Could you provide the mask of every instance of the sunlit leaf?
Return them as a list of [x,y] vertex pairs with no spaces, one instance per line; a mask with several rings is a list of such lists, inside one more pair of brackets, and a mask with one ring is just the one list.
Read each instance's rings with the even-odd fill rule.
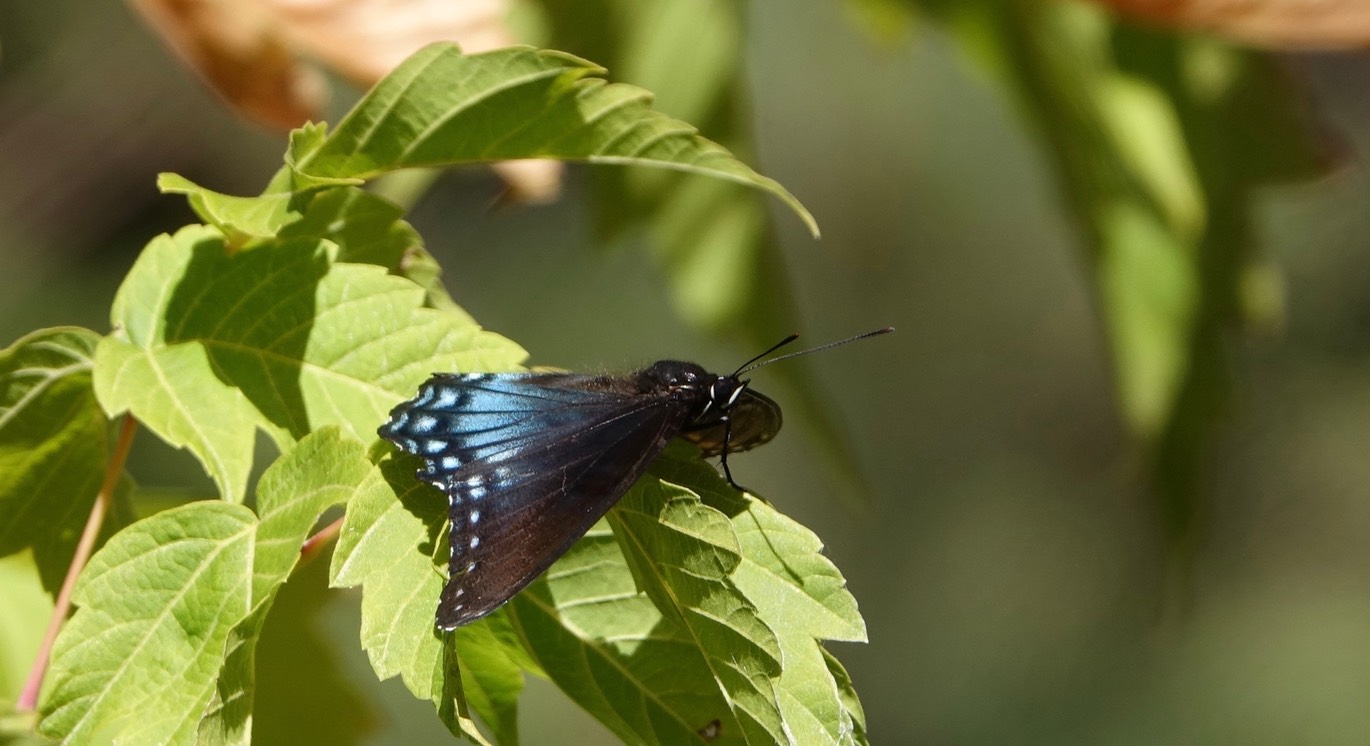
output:
[[649,93],[641,89],[587,77],[603,71],[589,62],[558,52],[521,47],[465,56],[453,45],[435,44],[415,54],[372,90],[317,149],[294,152],[295,170],[304,178],[333,177],[369,178],[393,169],[527,158],[557,158],[610,164],[654,166],[705,175],[761,189],[778,197],[816,231],[811,215],[784,188],[741,163],[724,148],[697,135],[691,126],[651,110]]
[[734,528],[724,515],[700,502],[698,496],[684,488],[650,479],[640,481],[608,516],[636,578],[656,606],[703,652],[711,673],[737,719],[748,742],[785,742],[787,728],[779,711],[773,679],[780,675],[782,654],[778,638],[731,579],[742,559]]
[[220,229],[234,243],[273,236],[284,226],[298,219],[310,196],[290,193],[270,193],[253,197],[245,197],[222,194],[198,185],[176,173],[163,173],[158,176],[158,189],[164,194],[184,194],[192,208],[203,221]]
[[[438,492],[414,480],[412,463],[407,459],[388,459],[372,470],[349,504],[332,560],[329,583],[335,587],[363,587],[361,641],[378,676],[383,679],[400,675],[405,685],[420,699],[440,700],[442,693],[434,684],[434,669],[442,658],[443,645],[433,626],[436,603],[443,581],[434,564],[433,556],[446,557],[446,549],[437,547],[438,533],[445,515],[445,504]],[[409,484],[405,493],[397,495],[390,484]]]
[[578,704],[627,743],[662,744],[689,742],[715,719],[721,723],[719,744],[745,743],[735,717],[712,674],[704,652],[680,625],[665,619],[646,595],[638,590],[618,543],[604,522],[598,524],[545,574],[512,600],[505,609],[532,656],[551,679]]
[[220,232],[206,227],[193,227],[150,243],[116,297],[112,319],[121,330],[105,339],[97,353],[96,390],[108,412],[130,411],[172,445],[191,448],[228,499],[241,500],[251,459],[254,429],[263,428],[284,446],[316,428],[335,423],[349,436],[368,438],[392,405],[434,370],[506,370],[524,357],[520,348],[454,314],[422,308],[424,291],[408,280],[388,275],[380,267],[335,262],[336,245],[313,238],[285,241],[228,254]]
[[[407,458],[387,458],[371,470],[350,501],[330,569],[330,586],[363,588],[361,642],[379,679],[397,676],[416,697],[433,702],[438,715],[451,732],[477,743],[486,743],[466,709],[462,693],[462,679],[471,678],[482,689],[475,695],[493,721],[492,727],[504,730],[513,702],[509,700],[507,660],[475,656],[476,665],[489,664],[491,668],[478,672],[462,671],[450,636],[440,635],[433,621],[442,580],[433,557],[447,557],[446,548],[437,548],[446,502],[430,487],[413,480],[414,462]],[[407,485],[397,496],[393,484]]]
[[150,742],[246,743],[250,736],[256,641],[275,594],[298,559],[300,545],[324,508],[345,501],[370,468],[359,442],[342,439],[334,428],[307,437],[263,474],[257,493],[261,520],[244,507],[215,502],[197,502],[158,513],[123,530],[92,558],[73,597],[79,609],[59,638],[53,656],[52,683],[43,703],[43,732],[79,741],[89,738]]
[[130,743],[189,743],[204,707],[209,702],[222,664],[229,632],[248,613],[251,588],[255,516],[246,507],[218,502],[199,502],[168,510],[134,524],[115,536],[93,557],[73,595],[79,609],[64,628],[54,649],[40,730],[47,735],[75,742],[119,740]]
[[855,703],[855,691],[844,692],[825,661],[821,640],[866,641],[865,624],[839,570],[822,553],[822,544],[814,534],[767,503],[739,495],[708,465],[677,450],[653,465],[653,473],[678,484],[688,484],[709,505],[729,516],[737,534],[741,562],[731,576],[734,583],[775,633],[781,648],[784,666],[775,686],[784,723],[798,744],[851,743],[859,727],[847,698]]
[[256,646],[267,614],[280,587],[297,563],[301,546],[321,513],[330,506],[345,503],[371,468],[360,442],[341,438],[336,428],[327,428],[307,436],[263,474],[256,491],[259,517],[252,561],[251,613],[232,630],[215,696],[198,729],[201,744],[246,743],[250,740],[250,727],[255,685]]

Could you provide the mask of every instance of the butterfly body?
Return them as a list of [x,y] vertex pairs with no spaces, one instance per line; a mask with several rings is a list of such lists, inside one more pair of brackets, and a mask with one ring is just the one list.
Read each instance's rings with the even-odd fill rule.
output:
[[449,578],[440,598],[436,623],[449,630],[492,612],[543,572],[616,503],[676,436],[697,443],[705,456],[726,456],[768,442],[781,426],[781,410],[772,400],[752,390],[738,375],[717,375],[689,362],[661,361],[631,374],[595,376],[569,373],[435,374],[421,386],[416,397],[395,407],[379,435],[425,461],[417,477],[443,490],[449,498],[450,539]]

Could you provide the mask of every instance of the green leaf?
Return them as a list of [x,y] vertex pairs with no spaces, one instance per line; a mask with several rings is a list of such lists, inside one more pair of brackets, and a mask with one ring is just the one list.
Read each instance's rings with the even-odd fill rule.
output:
[[29,673],[29,668],[43,640],[46,624],[53,611],[53,599],[42,589],[33,559],[28,554],[15,554],[0,559],[0,586],[4,591],[6,613],[0,616],[0,743],[6,743],[4,721],[19,695]]
[[[652,251],[667,269],[673,303],[687,323],[716,332],[745,328],[769,340],[774,336],[770,314],[751,314],[752,306],[787,308],[787,281],[783,272],[767,272],[761,255],[774,249],[766,206],[758,193],[727,181],[682,178],[681,174],[661,170],[615,169],[594,172],[600,230],[608,239],[638,225],[649,235]],[[593,54],[609,63],[621,79],[656,93],[656,107],[697,125],[713,139],[746,158],[752,124],[736,101],[743,100],[741,60],[742,22],[736,5],[719,0],[665,0],[659,3],[618,5],[622,31],[594,47]],[[556,21],[563,26],[585,21],[582,9],[569,6],[548,9],[566,16]],[[795,325],[789,320],[779,325],[787,332]],[[678,61],[688,57],[692,64],[683,67]]]
[[356,187],[341,187],[317,192],[298,220],[281,228],[279,234],[281,238],[311,237],[328,240],[339,245],[338,261],[373,264],[384,267],[391,273],[408,278],[426,289],[429,304],[455,316],[459,322],[474,325],[475,321],[453,301],[440,280],[441,270],[436,261],[425,249],[421,238],[408,222],[402,220],[404,210],[392,202]]
[[815,639],[867,642],[866,626],[839,570],[823,553],[823,543],[812,531],[785,515],[767,502],[734,491],[713,467],[688,448],[673,447],[651,467],[651,472],[666,481],[692,490],[704,503],[728,516],[737,537],[741,560],[731,578],[757,607],[768,607],[775,613],[763,614],[765,620],[781,622]]
[[403,219],[404,209],[381,197],[356,187],[348,186],[302,192],[281,192],[270,189],[259,197],[240,197],[221,194],[198,186],[176,174],[164,173],[159,176],[159,186],[164,193],[185,193],[192,207],[202,219],[222,231],[234,246],[243,246],[273,237],[325,239],[339,245],[337,261],[374,264],[384,267],[393,274],[410,278],[428,291],[430,304],[456,315],[464,322],[475,323],[450,298],[440,280],[441,271],[433,257],[424,249],[421,237]]
[[[256,642],[276,593],[297,562],[300,546],[323,509],[345,501],[371,468],[362,445],[329,428],[306,437],[264,473],[257,492],[260,520],[244,507],[201,501],[159,513],[120,532],[92,560],[74,596],[80,608],[60,637],[54,653],[52,687],[44,703],[44,732],[75,740],[100,737],[139,742],[247,743],[250,737]],[[144,709],[157,713],[155,718],[140,715]]]
[[258,522],[252,564],[253,571],[250,598],[251,613],[234,628],[228,642],[227,653],[215,695],[199,726],[199,742],[205,744],[249,743],[255,676],[255,650],[267,615],[279,589],[298,562],[301,546],[324,509],[346,502],[372,468],[359,441],[342,437],[336,428],[326,428],[308,436],[265,471],[257,487]]
[[[443,496],[412,478],[419,460],[404,455],[384,458],[351,500],[334,558],[332,584],[363,587],[361,640],[380,678],[399,675],[416,696],[434,701],[448,727],[471,736],[457,688],[501,744],[516,743],[516,699],[522,686],[520,669],[538,669],[626,742],[670,744],[693,740],[717,719],[723,743],[847,743],[860,741],[859,705],[848,681],[835,678],[818,638],[865,639],[865,627],[839,573],[822,555],[817,537],[766,505],[726,493],[716,472],[686,446],[657,464],[678,481],[704,486],[726,512],[704,505],[692,491],[650,478],[639,483],[610,514],[615,532],[599,523],[545,574],[495,615],[454,633],[462,681],[452,681],[446,639],[434,631],[433,618],[447,554]],[[532,660],[513,648],[514,633]]]
[[410,225],[402,220],[404,213],[402,208],[382,198],[355,187],[340,187],[315,193],[306,210],[293,222],[278,229],[280,239],[313,238],[325,239],[339,245],[338,261],[379,265],[398,275],[408,252],[422,245],[422,240]]
[[[726,181],[688,178],[685,174],[645,169],[600,169],[589,174],[595,193],[597,230],[603,243],[644,232],[651,251],[665,270],[672,302],[683,320],[697,328],[724,335],[745,351],[762,350],[798,326],[782,248],[777,244],[762,194]],[[551,30],[549,46],[571,50],[606,63],[620,79],[658,93],[657,108],[695,124],[708,136],[746,159],[754,126],[746,109],[745,75],[741,67],[742,20],[735,4],[714,0],[668,0],[646,4],[610,3],[591,12],[581,4],[554,3],[543,7]],[[829,403],[818,395],[802,361],[771,370],[789,384],[787,412],[809,423],[817,454],[842,485],[859,494],[865,489],[847,443],[834,435]],[[680,66],[681,50],[689,49],[690,66]]]
[[523,359],[523,351],[504,338],[485,332],[462,316],[423,308],[424,290],[405,279],[387,275],[380,267],[337,262],[335,244],[308,238],[266,242],[249,251],[229,252],[221,232],[207,227],[192,227],[150,242],[117,294],[112,315],[118,331],[102,342],[96,356],[95,386],[101,402],[108,412],[132,411],[143,423],[174,446],[191,448],[229,500],[241,500],[251,462],[254,429],[264,428],[283,448],[312,430],[334,423],[350,436],[368,438],[390,408],[434,370],[506,370]]
[[527,657],[517,646],[517,638],[503,612],[497,612],[477,623],[464,626],[454,632],[459,660],[463,692],[470,707],[485,723],[492,733],[495,742],[504,746],[514,746],[519,742],[517,714],[518,698],[524,687],[523,669],[519,661]]
[[797,744],[850,744],[857,729],[843,693],[824,660],[820,639],[866,640],[866,629],[841,574],[820,552],[822,547],[816,536],[769,505],[749,499],[747,511],[734,517],[744,560],[732,578],[739,588],[756,606],[760,616],[776,632],[785,666],[776,685],[781,713]]
[[280,228],[298,219],[311,194],[277,193],[253,197],[232,196],[206,189],[175,173],[160,173],[157,182],[158,189],[165,194],[184,194],[193,210],[205,222],[218,228],[236,245],[252,240],[274,236]]
[[828,669],[820,639],[866,641],[865,624],[840,572],[822,553],[822,542],[810,531],[764,502],[733,491],[711,466],[697,458],[692,449],[675,448],[653,464],[652,473],[677,484],[690,486],[705,503],[729,516],[737,537],[741,559],[730,579],[757,610],[758,615],[775,633],[781,648],[784,667],[776,683],[781,715],[795,742],[806,744],[850,744],[859,726],[846,699],[856,700],[854,690],[844,694],[840,683]]
[[868,744],[865,715],[851,679],[845,668],[837,658],[824,648],[823,655],[829,671],[837,685],[842,704],[854,727],[853,740],[858,744]]
[[[442,704],[444,680],[434,681],[435,666],[443,658],[443,643],[434,626],[435,605],[444,580],[434,565],[434,556],[447,557],[447,550],[439,545],[439,534],[446,513],[441,493],[413,478],[416,459],[390,457],[375,466],[350,501],[331,563],[330,586],[363,588],[361,641],[379,678],[384,679],[398,675],[415,696]],[[393,484],[408,485],[404,492],[397,494]]]
[[1162,431],[1182,387],[1190,361],[1190,341],[1198,311],[1200,291],[1192,247],[1175,238],[1151,213],[1122,200],[1110,206],[1101,206],[1097,225],[1109,249],[1098,259],[1097,281],[1112,331],[1114,360],[1122,409],[1128,423],[1140,433],[1155,437]]
[[[0,556],[30,547],[44,584],[54,595],[61,586],[111,457],[108,422],[92,389],[92,356],[100,337],[84,329],[60,327],[31,333],[0,354],[0,514],[8,518],[0,524]],[[133,519],[129,500],[132,481],[122,474],[111,496],[113,504],[101,528],[96,546]]]
[[[673,116],[693,122],[705,122],[731,94],[739,76],[744,36],[742,10],[726,0],[661,0],[653,3],[620,3],[624,30],[613,39],[621,53],[612,57],[615,74],[623,79],[655,93],[657,107]],[[690,65],[680,65],[681,59],[690,59]]]
[[982,21],[1002,37],[994,47],[1010,51],[1015,57],[997,60],[1000,73],[1020,89],[1022,103],[1053,148],[1072,207],[1088,232],[1090,251],[1099,268],[1099,288],[1109,327],[1120,403],[1130,429],[1146,441],[1157,437],[1176,402],[1190,364],[1190,345],[1196,300],[1201,232],[1209,218],[1173,100],[1152,82],[1118,69],[1110,44],[1112,26],[1104,15],[1090,7],[1004,7],[984,3]]
[[[784,277],[765,271],[761,255],[772,248],[765,206],[730,183],[674,180],[669,195],[645,218],[655,254],[668,271],[673,302],[685,321],[697,327],[710,330],[731,330],[741,323],[770,325],[772,312],[749,320],[746,313],[758,302],[753,294],[760,294],[762,303],[777,303],[781,309],[789,307]],[[624,179],[625,186],[634,192],[633,179]]]
[[434,669],[433,676],[433,690],[441,693],[436,702],[439,719],[448,726],[450,732],[454,735],[465,739],[480,746],[490,746],[490,743],[479,729],[467,709],[463,684],[464,677],[458,660],[454,635],[442,635],[443,653]]
[[219,381],[203,347],[192,343],[155,349],[141,348],[108,336],[97,350],[96,391],[105,409],[114,413],[131,412],[148,428],[174,447],[189,447],[218,485],[224,499],[242,500],[252,460],[252,441],[254,413],[241,392]]
[[641,480],[608,515],[636,580],[666,618],[680,626],[705,656],[711,673],[741,727],[748,743],[789,742],[787,729],[780,712],[773,680],[780,675],[782,654],[778,638],[731,579],[742,560],[737,537],[726,516],[703,503],[688,489],[651,479]]
[[212,502],[199,502],[161,512],[118,533],[93,557],[75,591],[74,602],[80,607],[57,638],[42,709],[41,733],[72,742],[189,743],[201,715],[212,694],[223,660],[228,633],[248,612],[251,587],[255,516],[243,506]]
[[977,50],[992,52],[994,64],[1049,146],[1064,190],[1083,230],[1113,358],[1119,404],[1123,419],[1147,461],[1162,525],[1178,563],[1190,561],[1197,518],[1202,512],[1205,454],[1232,391],[1226,349],[1229,334],[1252,321],[1269,328],[1281,304],[1245,292],[1251,278],[1261,276],[1269,288],[1268,264],[1259,257],[1254,197],[1265,183],[1322,173],[1331,161],[1326,142],[1308,116],[1303,90],[1290,83],[1278,57],[1208,37],[1185,36],[1114,21],[1105,11],[1088,4],[963,2],[934,4],[938,11],[965,21],[963,38]]
[[1202,232],[1206,216],[1206,206],[1199,179],[1188,153],[1182,125],[1172,102],[1160,87],[1149,81],[1118,74],[1096,84],[1099,95],[1107,98],[1101,102],[1100,113],[1117,157],[1137,180],[1139,189],[1154,201],[1166,224],[1178,236],[1192,240]]
[[256,491],[260,524],[257,530],[257,547],[254,559],[253,604],[265,603],[286,579],[297,563],[301,546],[323,511],[330,507],[346,503],[372,470],[360,441],[341,435],[337,428],[328,427],[310,434],[263,474]]
[[719,745],[744,743],[742,731],[715,680],[704,652],[682,626],[665,618],[646,595],[638,590],[617,541],[605,522],[600,522],[545,574],[504,608],[528,651],[544,671],[572,699],[627,743],[671,744],[695,742],[698,732],[716,720],[721,723]]
[[321,187],[356,186],[364,183],[362,179],[351,176],[343,176],[339,177],[306,173],[301,164],[313,157],[327,142],[327,123],[314,124],[310,123],[291,132],[285,158],[285,165],[273,178],[265,193],[269,194],[308,191]]
[[[380,680],[399,675],[407,688],[418,698],[432,701],[440,717],[452,733],[481,744],[485,741],[468,716],[461,693],[464,674],[457,667],[449,638],[435,630],[434,615],[442,581],[433,557],[447,558],[441,530],[446,513],[445,499],[435,489],[412,478],[418,461],[409,457],[388,457],[373,467],[349,503],[330,569],[330,584],[334,587],[363,587],[361,642]],[[507,699],[503,671],[475,673],[482,703],[489,702],[492,707],[484,713],[495,727],[505,727],[505,708],[514,706]],[[394,484],[405,484],[404,492],[396,494]]]
[[94,396],[91,382],[92,359],[99,337],[91,331],[68,327],[34,331],[0,353],[0,516],[0,556],[38,545],[74,538],[80,531],[99,488],[108,458],[108,423]]
[[[471,707],[490,728],[499,743],[513,743],[518,667],[541,669],[587,709],[630,742],[680,743],[716,718],[735,739],[741,732],[719,691],[698,644],[673,623],[665,621],[646,596],[637,592],[612,535],[601,525],[506,609],[456,632],[457,651],[461,658],[462,684]],[[446,562],[445,501],[438,492],[412,478],[418,461],[408,456],[384,459],[351,501],[333,561],[333,585],[346,587],[362,585],[362,642],[380,678],[398,675],[417,697],[433,700],[450,729],[462,731],[458,709],[445,708],[455,683],[446,678],[445,649],[432,620],[443,581],[438,566]],[[512,650],[511,631],[516,631],[528,653]],[[595,630],[599,640],[582,637],[577,622]],[[557,603],[537,599],[556,592]],[[399,495],[391,485],[405,485]]]
[[465,56],[453,45],[439,43],[418,51],[372,89],[321,145],[291,149],[295,169],[302,179],[371,178],[389,170],[525,158],[553,158],[612,164],[654,166],[710,176],[771,192],[796,213],[816,235],[814,219],[786,189],[742,164],[724,148],[697,135],[694,127],[651,110],[648,91],[587,77],[604,71],[591,63],[564,53],[526,48],[512,48]]

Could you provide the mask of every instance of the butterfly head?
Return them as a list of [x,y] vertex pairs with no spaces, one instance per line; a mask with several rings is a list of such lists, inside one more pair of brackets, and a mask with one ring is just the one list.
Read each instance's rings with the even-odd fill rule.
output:
[[672,392],[677,398],[693,402],[698,408],[693,417],[700,418],[712,411],[727,412],[747,388],[749,381],[734,375],[720,375],[709,372],[699,365],[687,362],[664,360],[656,363],[646,370],[648,386],[660,386]]

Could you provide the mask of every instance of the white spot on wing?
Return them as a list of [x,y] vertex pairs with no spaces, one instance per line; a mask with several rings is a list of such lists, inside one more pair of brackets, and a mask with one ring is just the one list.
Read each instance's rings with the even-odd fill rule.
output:
[[456,388],[445,387],[438,391],[434,407],[443,409],[450,408],[456,405],[460,397],[460,393]]

